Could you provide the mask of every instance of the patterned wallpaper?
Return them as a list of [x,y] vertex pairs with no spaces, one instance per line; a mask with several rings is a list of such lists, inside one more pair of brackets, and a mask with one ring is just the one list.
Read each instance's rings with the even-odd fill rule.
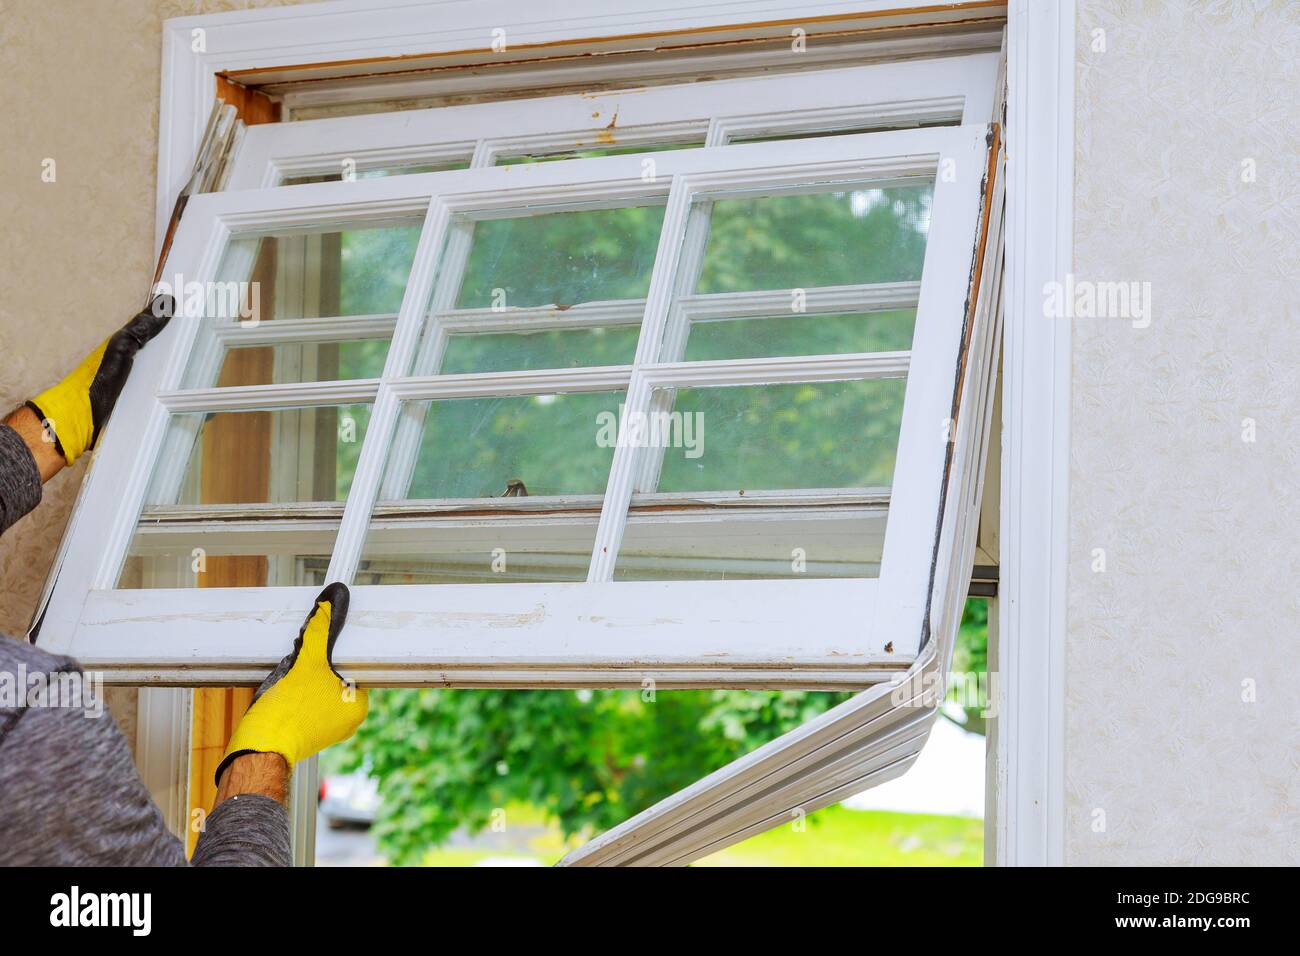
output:
[[1300,314],[1300,5],[1286,0],[1080,0],[1077,26],[1075,280],[1150,283],[1150,319],[1074,318],[1071,501],[1067,668],[1067,862],[1078,864],[1300,864],[1300,684],[1294,669],[1300,632],[1300,350],[1296,329]]

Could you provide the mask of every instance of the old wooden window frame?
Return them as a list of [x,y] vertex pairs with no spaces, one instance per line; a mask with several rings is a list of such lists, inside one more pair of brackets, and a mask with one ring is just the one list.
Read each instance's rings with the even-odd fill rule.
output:
[[[970,124],[656,153],[657,175],[647,180],[639,155],[207,194],[191,199],[166,271],[205,285],[214,280],[229,240],[241,234],[406,216],[423,216],[424,226],[382,379],[197,389],[179,388],[202,323],[224,320],[180,315],[138,363],[104,439],[69,533],[72,543],[47,612],[48,644],[119,680],[219,685],[253,682],[278,659],[287,627],[311,597],[310,588],[113,589],[154,466],[176,465],[163,442],[168,417],[179,413],[373,403],[371,419],[326,576],[331,580],[352,580],[389,452],[419,440],[397,421],[400,403],[435,398],[626,389],[629,413],[648,412],[655,387],[907,378],[894,491],[874,490],[890,509],[879,579],[844,580],[614,582],[611,577],[635,482],[636,448],[616,448],[586,584],[355,586],[348,630],[335,652],[339,667],[363,683],[524,686],[763,686],[860,686],[885,680],[910,665],[923,643],[945,450],[942,424],[950,412],[953,370],[960,367],[970,265],[978,240],[989,127]],[[691,205],[702,195],[934,181],[931,225],[921,282],[847,289],[864,302],[916,303],[917,319],[912,352],[678,363],[659,361]],[[450,375],[407,375],[420,341],[436,269],[454,254],[448,228],[456,216],[489,217],[508,211],[638,203],[651,198],[668,206],[633,366]],[[278,319],[249,332],[249,341],[296,334],[293,323]],[[178,524],[200,546],[208,525]],[[586,321],[574,308],[555,321],[576,325]],[[529,323],[533,316],[522,309],[511,321]],[[388,623],[395,613],[408,623],[398,630]],[[229,318],[231,337],[245,333]]]

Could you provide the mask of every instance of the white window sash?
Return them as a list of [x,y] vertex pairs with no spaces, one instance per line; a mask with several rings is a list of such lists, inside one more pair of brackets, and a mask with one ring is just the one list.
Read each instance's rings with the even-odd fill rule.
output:
[[991,114],[997,53],[977,53],[939,58],[603,92],[484,103],[253,126],[246,130],[228,181],[227,189],[268,188],[290,177],[339,174],[347,162],[351,171],[461,161],[476,167],[493,166],[499,158],[523,154],[689,142],[711,146],[727,144],[739,136],[775,136],[834,129],[926,123],[981,123]]
[[[659,153],[657,182],[644,183],[637,155],[198,196],[192,200],[165,273],[211,280],[231,234],[404,214],[424,214],[425,221],[383,376],[378,382],[309,383],[185,392],[178,389],[200,320],[180,316],[139,359],[100,447],[70,531],[71,545],[48,611],[43,642],[122,682],[221,684],[255,682],[280,656],[313,592],[305,588],[112,590],[171,411],[374,399],[373,412],[328,569],[330,578],[348,580],[361,550],[401,399],[457,394],[507,394],[581,384],[627,383],[632,401],[643,403],[656,382],[693,382],[702,365],[655,365],[646,350],[664,322],[686,210],[693,195],[736,186],[874,181],[933,175],[940,165],[956,174],[937,176],[912,352],[710,363],[708,383],[831,380],[907,373],[908,386],[879,579],[740,582],[610,582],[608,565],[594,560],[589,584],[358,586],[336,657],[342,671],[366,683],[519,686],[639,686],[648,678],[660,686],[859,687],[895,676],[912,664],[921,645],[946,451],[940,428],[951,412],[953,372],[959,365],[971,259],[977,241],[987,147],[985,126],[924,129]],[[646,305],[641,349],[632,367],[398,379],[417,346],[438,252],[453,214],[598,198],[617,203],[655,194],[668,195],[668,213]],[[626,520],[632,474],[630,455],[617,448],[598,531],[597,555],[615,552]]]

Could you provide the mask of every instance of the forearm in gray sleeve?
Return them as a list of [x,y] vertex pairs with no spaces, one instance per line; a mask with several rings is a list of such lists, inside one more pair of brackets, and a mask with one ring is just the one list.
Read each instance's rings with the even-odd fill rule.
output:
[[[186,865],[180,842],[166,829],[160,813],[138,775],[125,741],[109,713],[101,710],[95,717],[67,707],[25,707],[18,711],[0,710],[0,857],[0,865],[97,865],[101,866]],[[16,643],[0,636],[0,643]]]
[[40,503],[42,486],[39,470],[30,450],[16,431],[6,425],[0,425],[0,534],[5,531]]
[[192,866],[272,867],[292,865],[287,808],[275,800],[264,795],[246,794],[231,797],[220,803],[208,817],[191,861]]
[[[125,739],[97,696],[82,700],[96,706],[8,706],[0,699],[0,865],[38,865],[185,866],[183,845],[168,829],[136,770]],[[288,816],[285,807],[271,797],[243,794],[223,801],[207,818],[192,863],[199,866],[288,866],[291,862]],[[50,674],[49,687],[60,686],[55,677],[84,678],[73,660],[49,654],[25,642],[0,635],[0,672],[11,677]]]

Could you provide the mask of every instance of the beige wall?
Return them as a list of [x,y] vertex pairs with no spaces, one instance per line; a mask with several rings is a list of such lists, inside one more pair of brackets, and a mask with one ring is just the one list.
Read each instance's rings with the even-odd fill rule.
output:
[[[1300,135],[1295,93],[1300,87],[1300,5],[1284,0],[1080,1],[1078,20],[1075,270],[1078,279],[1151,281],[1154,320],[1143,330],[1122,319],[1074,319],[1071,514],[1067,663],[1067,861],[1084,864],[1300,864],[1300,679],[1300,443]],[[1093,51],[1094,29],[1105,30],[1106,52]],[[1242,441],[1245,419],[1255,420],[1256,441]],[[1105,549],[1106,571],[1092,570],[1096,548]],[[1241,180],[1246,159],[1255,163],[1255,182]],[[1246,681],[1254,681],[1256,701],[1242,700]],[[1093,829],[1104,812],[1104,833]]]
[[[153,234],[162,20],[169,17],[280,3],[211,0],[0,0],[0,112],[4,126],[0,147],[4,200],[0,243],[0,352],[5,366],[0,382],[0,407],[17,405],[70,370],[81,357],[143,305],[154,268]],[[50,482],[39,510],[0,538],[0,632],[17,633],[27,628],[85,468],[82,462]],[[55,183],[42,182],[43,160],[55,160]]]
[[[143,305],[154,268],[153,231],[162,21],[170,17],[246,7],[283,5],[277,0],[0,0],[0,175],[4,176],[0,215],[0,357],[0,408],[7,411],[68,372],[86,353]],[[47,485],[40,508],[0,538],[0,632],[18,634],[27,629],[85,469],[86,458]],[[108,703],[134,741],[134,709],[128,692],[113,692]],[[54,159],[55,182],[42,182],[43,161]]]

